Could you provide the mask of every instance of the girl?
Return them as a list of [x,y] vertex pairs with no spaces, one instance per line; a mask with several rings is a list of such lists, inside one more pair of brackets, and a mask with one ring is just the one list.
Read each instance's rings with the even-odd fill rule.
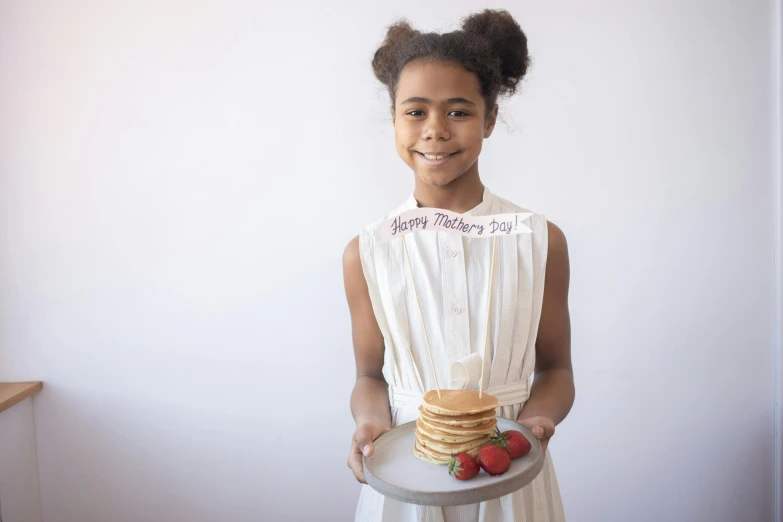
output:
[[[426,328],[438,380],[444,388],[465,386],[455,383],[456,366],[473,367],[483,352],[485,328],[489,328],[489,350],[484,377],[487,391],[501,400],[497,415],[526,424],[545,447],[573,404],[574,390],[570,351],[570,323],[568,307],[569,265],[565,236],[555,225],[534,214],[525,222],[533,233],[497,237],[492,302],[487,303],[492,240],[467,238],[452,232],[424,231],[381,243],[378,220],[350,242],[344,253],[344,282],[351,316],[357,378],[350,405],[356,424],[347,463],[358,481],[363,482],[362,455],[373,455],[373,440],[392,427],[416,419],[422,394],[436,387],[424,336]],[[491,192],[481,183],[478,162],[483,140],[491,136],[498,115],[497,96],[514,93],[529,64],[526,36],[508,12],[487,10],[464,19],[461,30],[445,34],[419,33],[403,21],[392,26],[372,62],[375,75],[389,90],[397,153],[414,173],[414,193],[387,217],[418,207],[434,207],[475,216],[526,211]],[[548,451],[544,468],[533,482],[508,496],[479,504],[453,507],[416,506],[386,498],[365,485],[361,492],[355,519],[361,522],[516,522],[563,521],[564,515],[554,469]]]

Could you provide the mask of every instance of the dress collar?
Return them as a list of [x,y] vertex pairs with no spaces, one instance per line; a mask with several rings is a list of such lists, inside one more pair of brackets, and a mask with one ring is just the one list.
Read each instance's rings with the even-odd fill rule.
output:
[[[485,185],[481,203],[473,208],[463,213],[465,215],[486,215],[491,207],[491,203],[495,196]],[[412,210],[418,208],[418,203],[412,192],[404,205],[404,210]]]

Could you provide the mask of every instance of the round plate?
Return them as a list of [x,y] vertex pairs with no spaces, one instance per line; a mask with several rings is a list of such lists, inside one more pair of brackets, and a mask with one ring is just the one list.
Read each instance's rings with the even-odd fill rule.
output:
[[457,480],[449,474],[446,465],[438,465],[420,460],[413,456],[415,422],[403,424],[379,437],[374,444],[375,450],[372,456],[363,458],[364,475],[368,485],[385,496],[407,503],[437,506],[452,506],[476,503],[497,498],[517,490],[531,482],[543,467],[545,456],[538,441],[528,428],[510,420],[497,417],[499,431],[518,430],[531,442],[531,450],[523,457],[512,460],[510,469],[503,475],[492,477],[482,470],[473,478],[463,481]]

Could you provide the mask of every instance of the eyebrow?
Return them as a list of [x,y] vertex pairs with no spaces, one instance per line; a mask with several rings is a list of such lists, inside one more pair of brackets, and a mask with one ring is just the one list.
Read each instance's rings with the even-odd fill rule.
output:
[[[432,100],[422,97],[410,97],[401,103],[401,105],[416,103],[431,104]],[[444,103],[453,104],[464,104],[466,105],[475,106],[475,104],[469,100],[459,97],[446,99]]]

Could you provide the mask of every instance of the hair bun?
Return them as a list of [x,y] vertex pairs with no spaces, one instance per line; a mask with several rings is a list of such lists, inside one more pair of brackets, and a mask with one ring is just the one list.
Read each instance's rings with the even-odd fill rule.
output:
[[483,39],[488,43],[495,55],[499,60],[502,79],[502,91],[513,95],[519,82],[526,74],[530,61],[527,43],[527,38],[519,25],[507,10],[487,10],[471,15],[463,20],[462,31],[468,35]]
[[414,30],[407,20],[401,20],[388,28],[386,38],[386,42],[398,42],[407,40],[418,36],[421,32]]
[[384,42],[377,50],[374,55],[372,62],[373,71],[378,80],[385,84],[393,83],[398,73],[398,57],[400,48],[404,47],[404,44],[421,34],[419,31],[413,29],[409,23],[405,20],[400,20],[388,28]]

